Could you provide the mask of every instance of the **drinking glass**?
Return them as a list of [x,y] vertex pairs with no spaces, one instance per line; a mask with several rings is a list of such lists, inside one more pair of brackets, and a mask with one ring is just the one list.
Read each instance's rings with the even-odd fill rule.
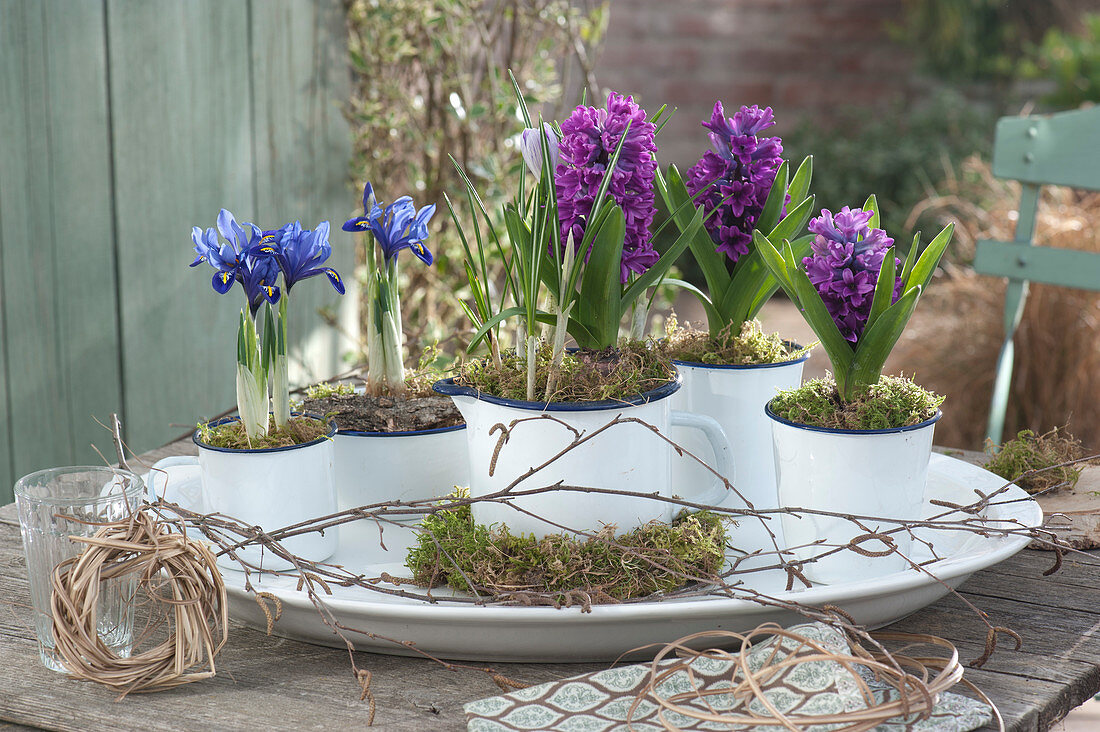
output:
[[[145,487],[140,477],[128,471],[106,467],[61,467],[39,471],[20,478],[14,489],[23,541],[41,660],[50,669],[66,671],[55,648],[52,626],[51,599],[53,570],[61,562],[80,553],[86,545],[72,540],[70,536],[93,536],[99,527],[93,524],[125,519],[140,507]],[[129,657],[131,649],[137,575],[132,573],[115,579],[102,580],[97,607],[97,628],[100,639],[119,657]]]

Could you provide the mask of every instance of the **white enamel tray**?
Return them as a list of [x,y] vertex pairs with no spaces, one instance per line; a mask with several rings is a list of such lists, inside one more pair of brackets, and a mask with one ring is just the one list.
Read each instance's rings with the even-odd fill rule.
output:
[[[580,662],[613,660],[624,652],[647,644],[670,641],[694,632],[717,629],[743,631],[769,621],[785,625],[800,621],[797,613],[765,606],[749,598],[703,597],[594,607],[586,613],[577,608],[472,605],[447,602],[450,590],[433,590],[436,603],[386,595],[361,588],[334,587],[324,601],[340,624],[411,643],[440,658],[494,661]],[[941,582],[913,569],[872,580],[786,591],[783,571],[762,571],[744,577],[754,590],[775,599],[816,606],[833,603],[870,628],[888,624],[930,604],[976,572],[1010,557],[1029,543],[1028,536],[985,537],[962,531],[923,531],[942,559],[927,567]],[[409,529],[388,527],[384,531],[385,550],[379,544],[378,527],[364,520],[340,527],[340,549],[330,561],[372,579],[385,572],[397,578],[409,575],[403,561],[414,534]],[[252,574],[254,589],[273,594],[282,601],[283,613],[273,632],[284,637],[343,648],[343,641],[325,626],[305,593],[296,591],[294,578]],[[940,499],[964,505],[976,501],[975,489],[988,494],[1003,486],[1003,479],[969,463],[935,453],[931,458],[926,499]],[[994,527],[1011,518],[1028,527],[1042,524],[1042,510],[1023,490],[1013,485],[984,514]],[[266,620],[252,594],[244,590],[244,572],[223,570],[233,617],[255,627],[266,628]],[[167,467],[170,499],[181,500],[197,495],[196,472],[183,464]],[[756,521],[746,520],[730,531],[730,542],[742,547],[763,546],[764,533]],[[358,649],[390,654],[415,655],[415,651],[389,641],[349,632]],[[945,509],[927,503],[926,516],[942,515]],[[932,558],[926,547],[923,556],[915,547],[912,558],[918,562]]]

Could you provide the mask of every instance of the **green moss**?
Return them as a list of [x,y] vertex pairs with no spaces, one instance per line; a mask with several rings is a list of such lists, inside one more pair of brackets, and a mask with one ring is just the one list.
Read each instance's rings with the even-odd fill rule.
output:
[[841,401],[834,382],[829,378],[813,379],[799,388],[778,392],[771,409],[779,416],[796,423],[829,428],[863,430],[898,428],[918,424],[932,418],[945,398],[932,393],[904,377],[882,376],[878,382],[857,399],[845,403]]
[[333,383],[325,382],[321,382],[308,387],[306,391],[307,398],[312,399],[320,399],[337,396],[346,396],[354,393],[354,387],[351,383],[345,382]]
[[779,363],[799,358],[812,349],[813,345],[803,348],[793,348],[776,333],[764,334],[758,320],[744,322],[738,334],[732,334],[732,322],[714,337],[710,333],[680,328],[673,315],[666,326],[666,338],[659,346],[662,352],[671,359],[689,362],[719,365],[755,365]]
[[[669,359],[648,342],[623,342],[617,348],[600,351],[579,351],[566,354],[560,367],[555,391],[546,401],[567,402],[615,400],[625,400],[668,383],[675,373]],[[487,358],[462,364],[455,382],[498,397],[522,400],[527,398],[527,362],[510,351],[502,355],[500,367]],[[536,400],[541,401],[548,378],[552,350],[549,344],[541,343],[537,353],[536,386]]]
[[1020,431],[1015,438],[998,447],[988,444],[985,451],[993,454],[985,465],[986,469],[1008,480],[1012,481],[1032,494],[1041,492],[1059,485],[1075,486],[1082,471],[1081,465],[1061,465],[1086,456],[1081,443],[1071,435],[1056,428],[1042,435],[1037,435],[1031,430]]
[[[424,587],[446,585],[455,589],[490,594],[525,592],[549,593],[564,601],[568,592],[579,591],[610,601],[642,597],[655,593],[672,591],[686,584],[684,575],[715,581],[723,564],[726,535],[723,518],[711,512],[687,513],[670,524],[652,522],[616,538],[613,527],[606,527],[593,538],[580,541],[558,533],[537,539],[530,535],[511,535],[506,526],[490,528],[473,522],[469,504],[441,511],[424,518],[418,543],[410,549],[406,561],[416,583]],[[643,555],[666,568],[660,569],[644,559]]]
[[213,447],[235,449],[264,449],[291,446],[311,442],[325,436],[328,431],[328,423],[308,417],[292,417],[282,429],[276,430],[273,417],[270,421],[267,436],[250,441],[240,421],[233,421],[211,429],[208,425],[198,425],[200,441]]

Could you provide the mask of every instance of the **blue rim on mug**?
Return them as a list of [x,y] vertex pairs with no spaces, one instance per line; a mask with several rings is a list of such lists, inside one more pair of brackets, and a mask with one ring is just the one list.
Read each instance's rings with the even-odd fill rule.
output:
[[[202,449],[220,452],[246,454],[264,454],[287,451],[311,446],[331,439],[338,432],[334,420],[328,420],[326,434],[314,440],[301,444],[264,448],[232,448],[212,446],[199,440],[200,430],[196,429],[192,435],[193,442]],[[232,422],[240,421],[239,416],[230,416],[206,424],[206,426],[214,428]],[[324,422],[324,416],[308,413],[292,412],[291,416],[307,417]]]

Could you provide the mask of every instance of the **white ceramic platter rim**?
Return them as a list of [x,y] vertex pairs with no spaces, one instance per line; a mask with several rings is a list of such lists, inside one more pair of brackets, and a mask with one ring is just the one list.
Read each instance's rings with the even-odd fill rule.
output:
[[[774,600],[798,602],[803,605],[817,605],[894,594],[942,581],[949,584],[1010,557],[1031,542],[1027,535],[1009,535],[982,537],[974,536],[981,541],[968,541],[963,548],[970,550],[943,558],[929,568],[935,577],[912,569],[878,578],[871,582],[854,582],[769,594]],[[372,590],[362,589],[363,598],[322,597],[323,603],[335,612],[382,619],[429,620],[450,623],[501,621],[511,624],[537,623],[541,625],[568,612],[568,608],[483,605],[448,602],[446,597],[438,597],[436,603],[416,599],[388,596],[386,601],[371,600]],[[681,619],[738,613],[747,609],[760,610],[760,603],[750,599],[701,596],[621,604],[593,606],[585,616],[586,622],[618,622],[640,620]],[[1022,489],[1013,485],[996,498],[987,512],[987,519],[1015,520],[1028,528],[1042,523],[1042,510]],[[956,479],[987,494],[1005,485],[1003,479],[969,463],[934,453],[929,472],[955,474]],[[255,589],[275,593],[286,606],[316,612],[306,592],[274,585],[253,574],[252,582]],[[228,592],[237,598],[247,598],[250,593],[244,587],[244,572],[223,571]],[[340,588],[345,592],[355,588]]]

